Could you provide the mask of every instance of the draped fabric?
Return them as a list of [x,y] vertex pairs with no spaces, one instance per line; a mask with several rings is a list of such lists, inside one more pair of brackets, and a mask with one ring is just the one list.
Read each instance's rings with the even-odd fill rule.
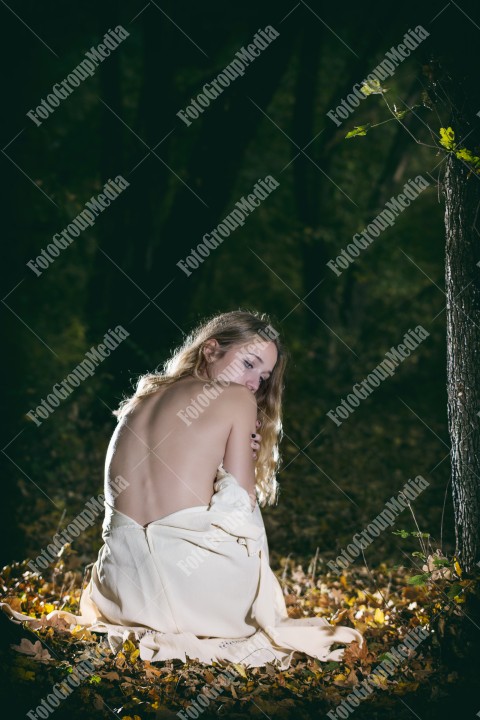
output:
[[116,653],[127,638],[139,646],[140,658],[153,662],[176,658],[186,661],[188,657],[206,663],[241,663],[248,667],[262,666],[269,661],[283,670],[289,667],[294,652],[298,650],[322,661],[341,660],[345,648],[331,649],[334,643],[364,642],[362,636],[356,629],[330,625],[326,619],[315,617],[289,619],[280,583],[269,566],[269,552],[264,523],[258,503],[252,513],[249,494],[220,464],[210,504],[181,510],[143,526],[105,502],[105,515],[102,528],[103,544],[93,567],[90,581],[82,594],[79,616],[56,609],[40,620],[19,613],[2,602],[0,607],[16,621],[27,621],[33,627],[44,625],[59,617],[75,625],[81,625],[93,632],[106,633],[110,647]]

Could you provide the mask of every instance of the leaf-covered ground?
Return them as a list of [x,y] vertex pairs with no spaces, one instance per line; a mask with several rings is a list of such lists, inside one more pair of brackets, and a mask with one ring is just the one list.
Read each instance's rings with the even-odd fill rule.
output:
[[[475,696],[479,673],[473,642],[478,641],[480,624],[478,580],[467,580],[451,555],[455,531],[446,503],[446,523],[442,526],[444,501],[449,471],[421,422],[412,425],[408,416],[397,418],[394,403],[387,422],[356,423],[344,434],[324,431],[321,446],[309,442],[321,426],[321,413],[314,402],[306,411],[299,394],[299,405],[288,413],[288,437],[283,448],[286,471],[282,476],[282,497],[278,507],[264,509],[271,564],[281,584],[290,616],[322,616],[331,622],[354,627],[364,633],[368,652],[360,652],[352,643],[341,663],[324,663],[297,653],[288,672],[269,665],[261,668],[229,668],[234,680],[223,681],[221,665],[205,665],[194,660],[148,664],[140,660],[133,644],[127,643],[121,655],[113,656],[103,636],[60,624],[33,632],[14,624],[0,611],[2,636],[1,675],[5,718],[155,718],[216,717],[301,718],[346,717],[339,705],[417,625],[428,625],[429,635],[391,676],[380,682],[350,715],[361,720],[407,720],[452,717],[475,719],[480,709],[480,696]],[[65,550],[42,578],[30,571],[27,562],[11,562],[11,558],[35,558],[103,486],[102,469],[111,426],[91,421],[85,397],[59,415],[58,424],[18,449],[30,477],[41,478],[49,499],[18,472],[20,495],[10,524],[21,529],[26,542],[4,553],[8,564],[1,572],[0,601],[8,601],[16,610],[39,617],[59,608],[77,614],[85,567],[94,560],[101,545],[100,518]],[[430,529],[443,539],[443,543],[400,531],[385,532],[339,578],[327,565],[384,507],[387,500],[404,485],[412,467],[418,468],[431,484],[414,502],[415,522],[406,509],[394,526]],[[96,669],[55,708],[45,710],[40,703],[85,660],[91,660]],[[414,408],[441,435],[443,426],[432,421],[423,408]],[[290,442],[292,437],[301,449],[308,445],[309,460]],[[203,713],[203,693],[213,695]],[[334,478],[355,505],[328,478]],[[385,412],[387,397],[378,398]],[[425,555],[431,559],[425,569]]]
[[[142,662],[133,641],[124,642],[123,651],[113,655],[103,636],[58,620],[55,627],[47,626],[34,631],[13,623],[1,612],[3,644],[1,664],[5,717],[103,718],[218,717],[298,718],[349,717],[338,705],[396,648],[405,636],[417,626],[428,627],[429,634],[389,676],[370,681],[372,690],[351,714],[356,718],[445,718],[462,708],[462,717],[475,717],[480,708],[480,698],[475,698],[474,683],[478,673],[469,645],[477,625],[479,594],[477,578],[463,579],[458,563],[449,568],[446,559],[431,558],[422,576],[415,578],[411,568],[383,564],[372,570],[357,564],[339,577],[314,560],[302,563],[291,557],[282,559],[276,573],[284,591],[290,617],[321,616],[332,622],[358,628],[368,642],[365,648],[353,642],[347,649],[342,662],[322,662],[296,652],[290,669],[281,672],[272,665],[249,669],[241,665],[228,665],[229,679],[220,664],[205,665],[190,657],[187,663],[178,660],[156,663]],[[82,583],[82,562],[69,545],[44,579],[29,571],[26,561],[3,567],[1,599],[20,611],[39,618],[58,608],[77,613]],[[96,667],[63,701],[50,701],[53,685],[63,682],[77,665],[86,659]]]

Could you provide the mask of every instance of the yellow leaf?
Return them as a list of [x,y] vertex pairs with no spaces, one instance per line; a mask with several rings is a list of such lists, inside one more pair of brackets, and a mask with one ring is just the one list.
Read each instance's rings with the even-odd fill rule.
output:
[[363,634],[367,631],[369,626],[368,625],[367,623],[359,621],[356,621],[355,624],[355,629],[356,629],[362,634]]
[[454,568],[456,573],[460,578],[462,575],[462,571],[459,563],[457,559],[458,558],[455,558],[454,563]]
[[35,681],[35,673],[32,671],[28,671],[22,668],[14,668],[14,676],[24,681]]
[[371,675],[369,678],[369,682],[380,687],[385,688],[387,685],[387,681],[385,677],[377,675]]
[[129,640],[126,640],[123,644],[123,649],[125,653],[130,653],[134,651],[136,649],[134,643]]
[[455,147],[454,139],[455,137],[455,133],[451,127],[445,128],[441,127],[439,133],[440,131],[440,144],[447,149],[453,150]]
[[93,640],[94,638],[91,632],[87,628],[80,625],[76,625],[71,632],[75,637],[81,640]]
[[242,677],[247,678],[247,674],[246,673],[244,665],[232,663],[233,667],[237,670]]
[[374,615],[374,619],[378,624],[382,624],[382,626],[385,622],[385,618],[384,613],[379,607],[375,611]]

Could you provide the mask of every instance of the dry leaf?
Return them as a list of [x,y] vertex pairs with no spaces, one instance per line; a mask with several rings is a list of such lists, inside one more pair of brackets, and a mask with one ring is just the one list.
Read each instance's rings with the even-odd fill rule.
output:
[[53,660],[49,652],[43,646],[38,639],[34,644],[29,640],[23,637],[19,645],[11,645],[12,648],[18,652],[30,656],[34,660],[43,663],[49,663]]

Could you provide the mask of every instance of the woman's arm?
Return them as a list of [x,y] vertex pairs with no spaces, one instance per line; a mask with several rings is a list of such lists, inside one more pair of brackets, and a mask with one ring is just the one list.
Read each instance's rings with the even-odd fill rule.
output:
[[257,403],[254,394],[244,386],[238,385],[230,385],[227,404],[229,416],[233,418],[230,433],[227,440],[223,463],[224,469],[232,474],[243,488],[249,493],[253,509],[256,501],[255,484],[255,462],[252,456],[251,449],[245,441],[246,433],[250,435],[256,431]]
[[[255,433],[255,437],[250,437],[250,445],[253,451],[252,455],[254,459],[256,459],[258,450],[259,450],[262,437],[259,433]],[[257,430],[260,425],[260,421],[258,419],[256,422],[256,428]]]

